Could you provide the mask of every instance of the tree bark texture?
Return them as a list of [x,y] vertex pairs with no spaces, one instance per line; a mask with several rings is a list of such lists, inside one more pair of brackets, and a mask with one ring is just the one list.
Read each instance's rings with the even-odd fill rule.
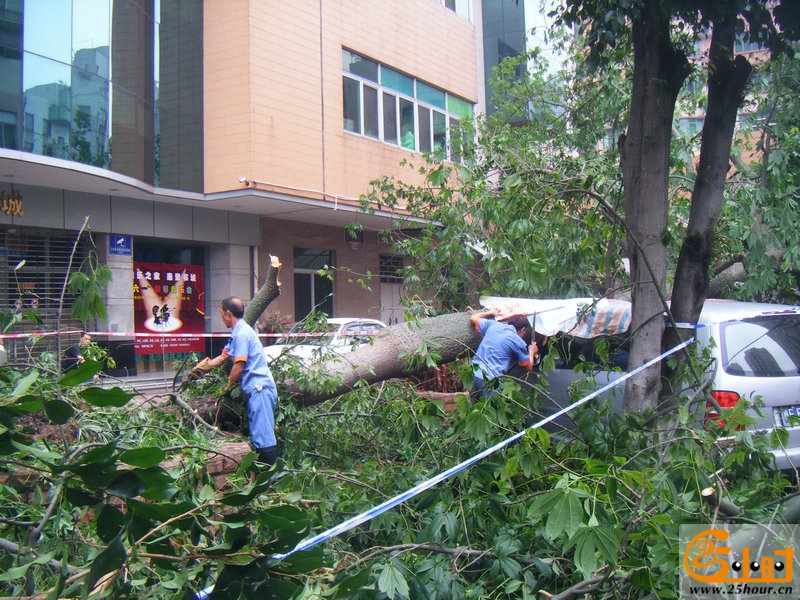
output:
[[416,354],[423,345],[440,356],[439,364],[452,362],[466,351],[475,351],[482,339],[470,323],[466,313],[455,313],[422,319],[410,324],[403,323],[391,326],[384,330],[368,345],[361,346],[352,352],[341,355],[336,361],[326,361],[324,367],[334,375],[342,377],[342,383],[333,390],[318,392],[303,390],[292,380],[286,380],[284,392],[296,397],[300,405],[307,406],[314,405],[352,390],[359,381],[373,383],[389,379],[407,377],[414,374],[413,369],[409,369],[403,356]]
[[[476,350],[482,338],[470,323],[468,313],[454,313],[423,319],[410,323],[403,323],[388,327],[368,345],[364,345],[349,353],[341,355],[338,359],[326,362],[323,367],[333,376],[341,376],[341,383],[332,390],[310,392],[302,389],[294,380],[285,380],[283,392],[296,397],[300,405],[307,406],[314,405],[352,390],[361,381],[372,383],[394,378],[403,378],[415,374],[404,357],[419,353],[423,346],[440,357],[438,363],[443,364],[454,361],[466,351]],[[279,273],[281,264],[277,257],[272,257],[265,282],[248,305],[243,318],[252,327],[266,308],[280,293]]]
[[[661,10],[659,0],[647,0],[642,7],[641,18],[634,21],[632,28],[634,53],[633,83],[629,127],[620,149],[624,185],[625,219],[628,232],[628,254],[630,261],[632,288],[632,308],[630,368],[637,368],[660,353],[663,329],[663,302],[666,280],[666,250],[663,238],[667,225],[668,203],[668,183],[671,131],[676,99],[683,81],[689,72],[689,64],[685,56],[674,48],[670,39],[670,21]],[[624,408],[627,413],[656,407],[659,393],[661,369],[657,364],[627,381]]]
[[[728,13],[714,22],[709,54],[708,103],[702,133],[701,150],[692,197],[690,215],[676,270],[672,295],[671,310],[676,321],[694,323],[699,316],[708,291],[715,228],[723,203],[724,188],[730,165],[730,153],[735,125],[739,109],[744,100],[745,90],[753,66],[741,54],[734,59],[733,51],[737,13],[737,5],[732,3]],[[670,347],[680,342],[680,332],[670,329],[665,336],[664,345]]]
[[723,292],[734,283],[744,281],[746,277],[747,273],[745,266],[743,262],[736,262],[726,268],[715,276],[709,281],[709,285],[707,293],[707,298],[715,298],[720,297]]
[[270,263],[265,281],[246,308],[243,317],[246,323],[253,327],[258,319],[270,303],[276,299],[280,293],[280,283],[278,280],[281,266],[282,266],[278,257],[270,256]]
[[[676,269],[671,301],[671,313],[676,322],[696,323],[709,290],[712,253],[716,223],[724,202],[724,188],[730,165],[730,152],[738,111],[744,100],[745,90],[753,66],[741,55],[734,59],[733,50],[736,32],[737,7],[731,3],[729,10],[714,22],[709,53],[708,80],[708,103],[702,131],[701,150],[693,192],[689,218]],[[664,368],[664,384],[661,394],[661,402],[671,402],[679,384],[673,381],[680,367]],[[673,347],[694,333],[690,329],[668,328],[662,342],[662,349]]]

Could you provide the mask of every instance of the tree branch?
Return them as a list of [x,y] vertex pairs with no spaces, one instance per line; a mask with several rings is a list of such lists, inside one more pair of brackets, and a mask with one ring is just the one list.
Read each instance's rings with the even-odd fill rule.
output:
[[[26,548],[22,548],[15,543],[0,537],[0,548],[12,554],[22,556],[33,555],[34,557],[38,556],[34,550]],[[58,569],[62,569],[62,562],[52,559],[46,563],[52,567]],[[77,572],[77,568],[67,564],[66,568],[68,573],[72,573]]]
[[266,279],[264,283],[247,306],[243,316],[244,321],[252,327],[254,327],[256,322],[268,305],[278,297],[280,293],[280,283],[278,279],[280,273],[281,265],[279,258],[275,256],[270,256],[270,264],[268,268]]

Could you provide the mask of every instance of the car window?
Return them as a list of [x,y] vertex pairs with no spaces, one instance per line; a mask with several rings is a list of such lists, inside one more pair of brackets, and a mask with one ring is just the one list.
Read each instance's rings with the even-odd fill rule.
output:
[[378,330],[382,329],[382,325],[378,323],[358,321],[348,325],[343,332],[344,341],[341,342],[346,345],[357,345],[369,343]]
[[362,341],[361,336],[358,334],[363,331],[364,325],[358,321],[349,325],[343,330],[341,343],[344,345],[353,345]]
[[325,328],[317,331],[307,333],[303,343],[307,345],[324,346],[330,345],[336,335],[339,326],[334,323],[326,323]]
[[274,345],[284,345],[288,346],[309,345],[320,346],[329,344],[335,333],[337,328],[337,324],[328,323],[324,324],[320,328],[310,331],[306,328],[305,322],[300,322],[293,325],[288,333],[282,335],[273,342]]
[[766,316],[727,322],[720,324],[720,345],[723,370],[729,374],[747,377],[773,377],[796,376],[800,374],[800,315],[786,315]]

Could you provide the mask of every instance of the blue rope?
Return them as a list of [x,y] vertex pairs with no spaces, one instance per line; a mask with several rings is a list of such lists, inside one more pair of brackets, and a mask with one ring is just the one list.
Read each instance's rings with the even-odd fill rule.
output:
[[[299,542],[290,552],[271,556],[272,560],[279,562],[296,553],[306,550],[331,539],[401,504],[487,457],[495,452],[508,446],[524,436],[528,431],[539,428],[587,402],[682,349],[693,343],[694,339],[689,339],[654,358],[616,380],[607,384],[572,404],[558,411],[508,438],[404,492],[340,524],[306,540]],[[196,594],[197,600],[203,600],[209,596],[214,585]]]

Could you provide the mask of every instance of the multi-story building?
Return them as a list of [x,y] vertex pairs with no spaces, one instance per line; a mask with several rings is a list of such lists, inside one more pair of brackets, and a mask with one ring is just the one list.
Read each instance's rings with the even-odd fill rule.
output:
[[[388,215],[362,213],[357,202],[374,178],[391,174],[412,182],[417,175],[400,161],[421,161],[421,152],[447,147],[454,124],[477,113],[480,99],[480,3],[469,0],[376,2],[372,0],[302,0],[295,2],[246,0],[6,0],[0,9],[0,308],[37,306],[49,330],[79,325],[56,313],[69,261],[75,268],[93,243],[114,276],[105,293],[109,321],[88,326],[110,334],[109,343],[135,349],[136,361],[123,367],[145,369],[205,345],[186,334],[165,351],[157,336],[165,332],[188,334],[225,331],[215,308],[227,294],[251,297],[263,279],[270,255],[281,258],[282,294],[269,308],[282,320],[300,319],[317,305],[332,315],[376,316],[392,322],[398,317],[399,284],[394,271],[397,264],[377,233],[394,225]],[[351,281],[374,273],[367,289]],[[83,227],[79,252],[72,257],[72,245]],[[346,233],[353,222],[363,228],[353,237]]]

